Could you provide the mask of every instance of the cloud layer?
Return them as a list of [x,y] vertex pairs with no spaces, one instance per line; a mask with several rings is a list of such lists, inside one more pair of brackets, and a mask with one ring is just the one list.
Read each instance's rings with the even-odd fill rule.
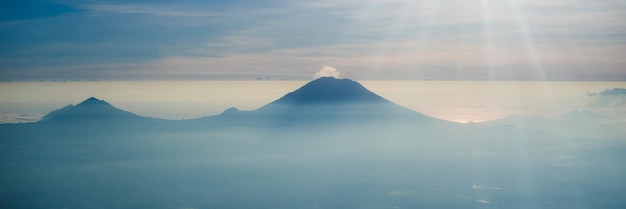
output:
[[22,123],[26,123],[35,122],[41,120],[43,116],[42,114],[0,114],[0,124]]

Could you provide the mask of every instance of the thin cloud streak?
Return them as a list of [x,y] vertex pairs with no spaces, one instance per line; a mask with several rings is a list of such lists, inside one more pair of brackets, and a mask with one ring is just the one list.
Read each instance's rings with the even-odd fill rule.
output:
[[83,5],[79,7],[93,12],[108,13],[131,14],[143,14],[165,16],[171,16],[194,17],[208,17],[215,16],[217,15],[210,12],[192,11],[195,9],[188,7],[186,7],[171,9],[177,5],[173,4],[146,5],[137,4],[93,4],[89,5]]

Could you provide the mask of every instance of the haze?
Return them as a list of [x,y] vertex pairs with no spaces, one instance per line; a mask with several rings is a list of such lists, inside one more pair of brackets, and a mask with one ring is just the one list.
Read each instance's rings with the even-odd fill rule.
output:
[[[307,82],[308,81],[144,81],[138,82],[118,81],[116,82],[44,82],[0,83],[0,110],[0,114],[44,114],[76,101],[93,96],[105,99],[124,109],[145,116],[169,119],[188,119],[218,114],[230,107],[235,107],[242,110],[251,110],[256,109]],[[541,116],[552,117],[565,111],[584,108],[594,99],[586,93],[596,93],[609,88],[626,87],[626,83],[620,82],[518,82],[444,81],[361,81],[367,88],[405,107],[442,119],[460,122],[491,120],[514,115]]]
[[[461,124],[438,119],[400,106],[368,89],[357,81],[321,76],[252,110],[228,109],[219,114],[186,120],[166,120],[140,116],[100,99],[91,97],[52,111],[37,122],[0,125],[0,180],[0,205],[4,208],[365,208],[542,208],[580,208],[589,205],[601,208],[624,208],[626,168],[622,162],[626,148],[625,136],[626,88],[611,88],[583,94],[590,99],[583,108],[557,111],[553,117],[513,116],[487,122]],[[547,97],[525,96],[527,92],[520,90],[551,87],[549,83],[505,83],[497,83],[495,92],[508,88],[518,90],[517,94],[502,96],[507,100],[540,98],[555,101]],[[432,98],[447,96],[458,98],[453,91],[441,91],[441,82],[434,82],[435,87],[416,91],[429,92]],[[519,107],[545,107],[543,103],[518,102]],[[131,91],[112,91],[127,98],[135,98]],[[462,82],[461,87],[481,86],[485,83]],[[122,86],[104,82],[110,87],[126,87],[138,85],[135,81]],[[157,108],[163,112],[172,109],[173,105]],[[569,95],[571,91],[549,91]],[[255,83],[244,82],[246,89]],[[11,83],[18,85],[31,85],[35,83]],[[142,98],[159,98],[158,94]]]

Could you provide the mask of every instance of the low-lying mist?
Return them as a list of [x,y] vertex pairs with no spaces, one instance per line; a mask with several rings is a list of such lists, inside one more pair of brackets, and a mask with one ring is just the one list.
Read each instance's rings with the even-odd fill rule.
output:
[[40,131],[36,133],[28,133],[3,130],[1,153],[2,205],[9,208],[33,208],[56,207],[79,208],[130,208],[141,207],[174,208],[407,208],[419,207],[440,208],[490,207],[523,208],[533,207],[577,208],[583,205],[592,205],[604,208],[618,208],[623,205],[624,179],[626,169],[620,161],[626,157],[624,139],[607,138],[602,140],[564,137],[540,131],[522,129],[511,126],[489,126],[454,124],[448,127],[423,126],[380,122],[361,126],[332,123],[285,129],[276,128],[232,127],[211,130],[157,131],[93,132],[89,130]]
[[[335,95],[338,91],[328,88],[328,94],[319,94],[319,88],[304,87],[256,110],[242,111],[232,108],[218,115],[187,120],[166,120],[144,117],[119,109],[102,100],[90,98],[76,105],[70,105],[48,114],[38,123],[0,124],[0,208],[469,208],[623,208],[626,204],[626,167],[622,161],[626,156],[625,124],[619,114],[607,115],[607,110],[622,112],[623,104],[616,102],[593,103],[584,109],[566,112],[556,117],[511,117],[483,123],[456,123],[431,117],[394,104],[363,89],[354,81],[325,79],[326,84],[347,85],[355,90],[339,92],[350,96]],[[620,89],[596,96],[599,101],[621,99]]]

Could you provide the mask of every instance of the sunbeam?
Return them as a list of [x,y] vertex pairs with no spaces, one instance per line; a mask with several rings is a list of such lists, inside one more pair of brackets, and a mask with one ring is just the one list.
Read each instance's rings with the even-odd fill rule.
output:
[[493,39],[492,33],[491,14],[491,10],[489,0],[481,0],[481,11],[482,23],[483,31],[482,31],[484,43],[483,48],[482,46],[483,52],[484,61],[483,65],[487,72],[488,80],[495,80],[496,78],[494,71],[495,60],[496,55],[493,49],[492,39]]
[[520,34],[522,36],[523,46],[528,57],[528,60],[531,65],[529,70],[531,70],[529,75],[527,79],[531,79],[546,80],[545,70],[542,61],[541,56],[537,50],[536,47],[532,31],[530,30],[525,17],[522,6],[519,4],[518,0],[507,0],[509,5],[512,9],[515,21]]

